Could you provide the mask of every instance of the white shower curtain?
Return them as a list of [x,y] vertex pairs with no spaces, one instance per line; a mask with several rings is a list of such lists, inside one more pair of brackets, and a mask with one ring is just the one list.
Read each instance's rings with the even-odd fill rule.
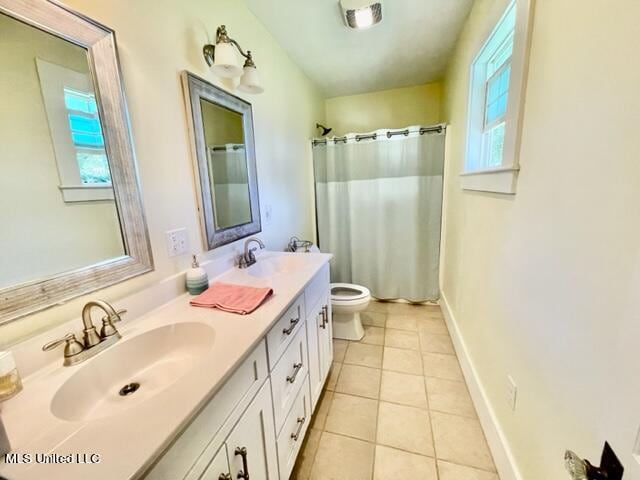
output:
[[419,127],[410,127],[408,136],[401,135],[387,138],[385,130],[375,132],[378,139],[356,140],[354,135],[348,135],[346,143],[328,138],[326,144],[313,143],[319,239],[321,250],[335,254],[331,266],[331,282],[355,283],[368,287],[374,296],[381,299],[405,299],[411,301],[437,300],[439,296],[438,284],[445,132],[419,134]]

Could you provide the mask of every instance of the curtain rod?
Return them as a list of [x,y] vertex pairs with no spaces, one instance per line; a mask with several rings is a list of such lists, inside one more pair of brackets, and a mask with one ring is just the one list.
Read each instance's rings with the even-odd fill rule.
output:
[[[386,132],[386,137],[389,138],[400,135],[407,136],[412,132],[420,133],[418,135],[423,135],[426,133],[443,133],[446,129],[446,124],[441,124],[439,125],[425,127],[421,127],[417,130],[410,130],[409,128],[401,130],[390,130]],[[357,142],[368,139],[376,140],[378,137],[378,133],[371,134],[358,134],[353,137],[349,137],[345,135],[341,137],[335,137],[331,139],[320,139],[322,140],[315,139],[311,142],[313,146],[322,145],[326,145],[332,140],[334,144],[343,143],[347,143],[348,138],[353,138]]]

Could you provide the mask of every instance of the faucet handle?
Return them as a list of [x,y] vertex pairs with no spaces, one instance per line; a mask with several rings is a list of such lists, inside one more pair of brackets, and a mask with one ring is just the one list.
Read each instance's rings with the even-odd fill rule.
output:
[[48,351],[52,350],[65,343],[64,356],[66,358],[71,357],[78,354],[84,350],[83,344],[77,340],[76,336],[72,333],[67,333],[63,338],[49,342],[42,347],[42,351]]
[[114,323],[118,322],[122,320],[121,316],[129,312],[125,309],[120,309],[115,312],[117,314],[114,316],[110,315],[106,315],[102,317],[102,321],[104,325],[106,323],[109,322]]
[[106,315],[102,317],[102,327],[100,331],[100,336],[103,338],[109,337],[118,334],[116,327],[112,324],[122,321],[121,316],[127,313],[127,309],[120,309],[115,312],[115,315]]
[[248,267],[249,266],[247,260],[244,255],[245,254],[240,254],[237,258],[237,264],[238,268],[243,269]]

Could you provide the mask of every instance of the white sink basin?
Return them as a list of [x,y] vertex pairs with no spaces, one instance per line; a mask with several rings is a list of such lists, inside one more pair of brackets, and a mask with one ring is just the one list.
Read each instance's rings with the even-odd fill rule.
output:
[[300,257],[301,254],[283,254],[279,255],[264,255],[257,258],[257,262],[253,265],[245,270],[246,273],[254,277],[263,278],[291,273],[304,265],[304,259]]
[[[61,386],[54,396],[51,405],[51,410],[54,415],[62,420],[79,421],[111,416],[151,398],[172,384],[195,366],[213,348],[215,337],[214,329],[202,323],[190,322],[170,325],[154,329],[129,339],[124,338],[117,343],[86,363]],[[139,384],[139,388],[128,395],[119,394],[122,388],[133,383]],[[128,390],[134,390],[136,386],[130,386]]]

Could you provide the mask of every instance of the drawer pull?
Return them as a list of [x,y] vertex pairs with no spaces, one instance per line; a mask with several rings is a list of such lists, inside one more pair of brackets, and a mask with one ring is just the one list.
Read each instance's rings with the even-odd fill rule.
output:
[[234,452],[236,456],[240,455],[242,457],[243,469],[238,472],[237,477],[238,479],[249,480],[250,477],[249,474],[248,466],[247,451],[246,447],[237,447]]
[[290,326],[287,328],[283,329],[283,334],[288,335],[290,335],[293,331],[294,330],[296,325],[299,323],[300,319],[300,317],[298,317],[298,318],[290,320]]
[[326,328],[326,324],[328,324],[330,319],[329,318],[328,310],[328,306],[326,305],[322,307],[324,320],[325,324],[325,328]]
[[292,383],[292,384],[295,382],[297,375],[302,367],[304,363],[300,362],[294,364],[294,369],[292,375],[286,377],[287,382]]
[[321,317],[320,329],[321,328],[326,329],[326,320],[327,322],[325,307],[323,306],[320,313]]
[[306,417],[298,417],[297,421],[298,425],[296,432],[291,434],[291,438],[295,441],[297,441],[299,437],[304,424],[306,420]]

